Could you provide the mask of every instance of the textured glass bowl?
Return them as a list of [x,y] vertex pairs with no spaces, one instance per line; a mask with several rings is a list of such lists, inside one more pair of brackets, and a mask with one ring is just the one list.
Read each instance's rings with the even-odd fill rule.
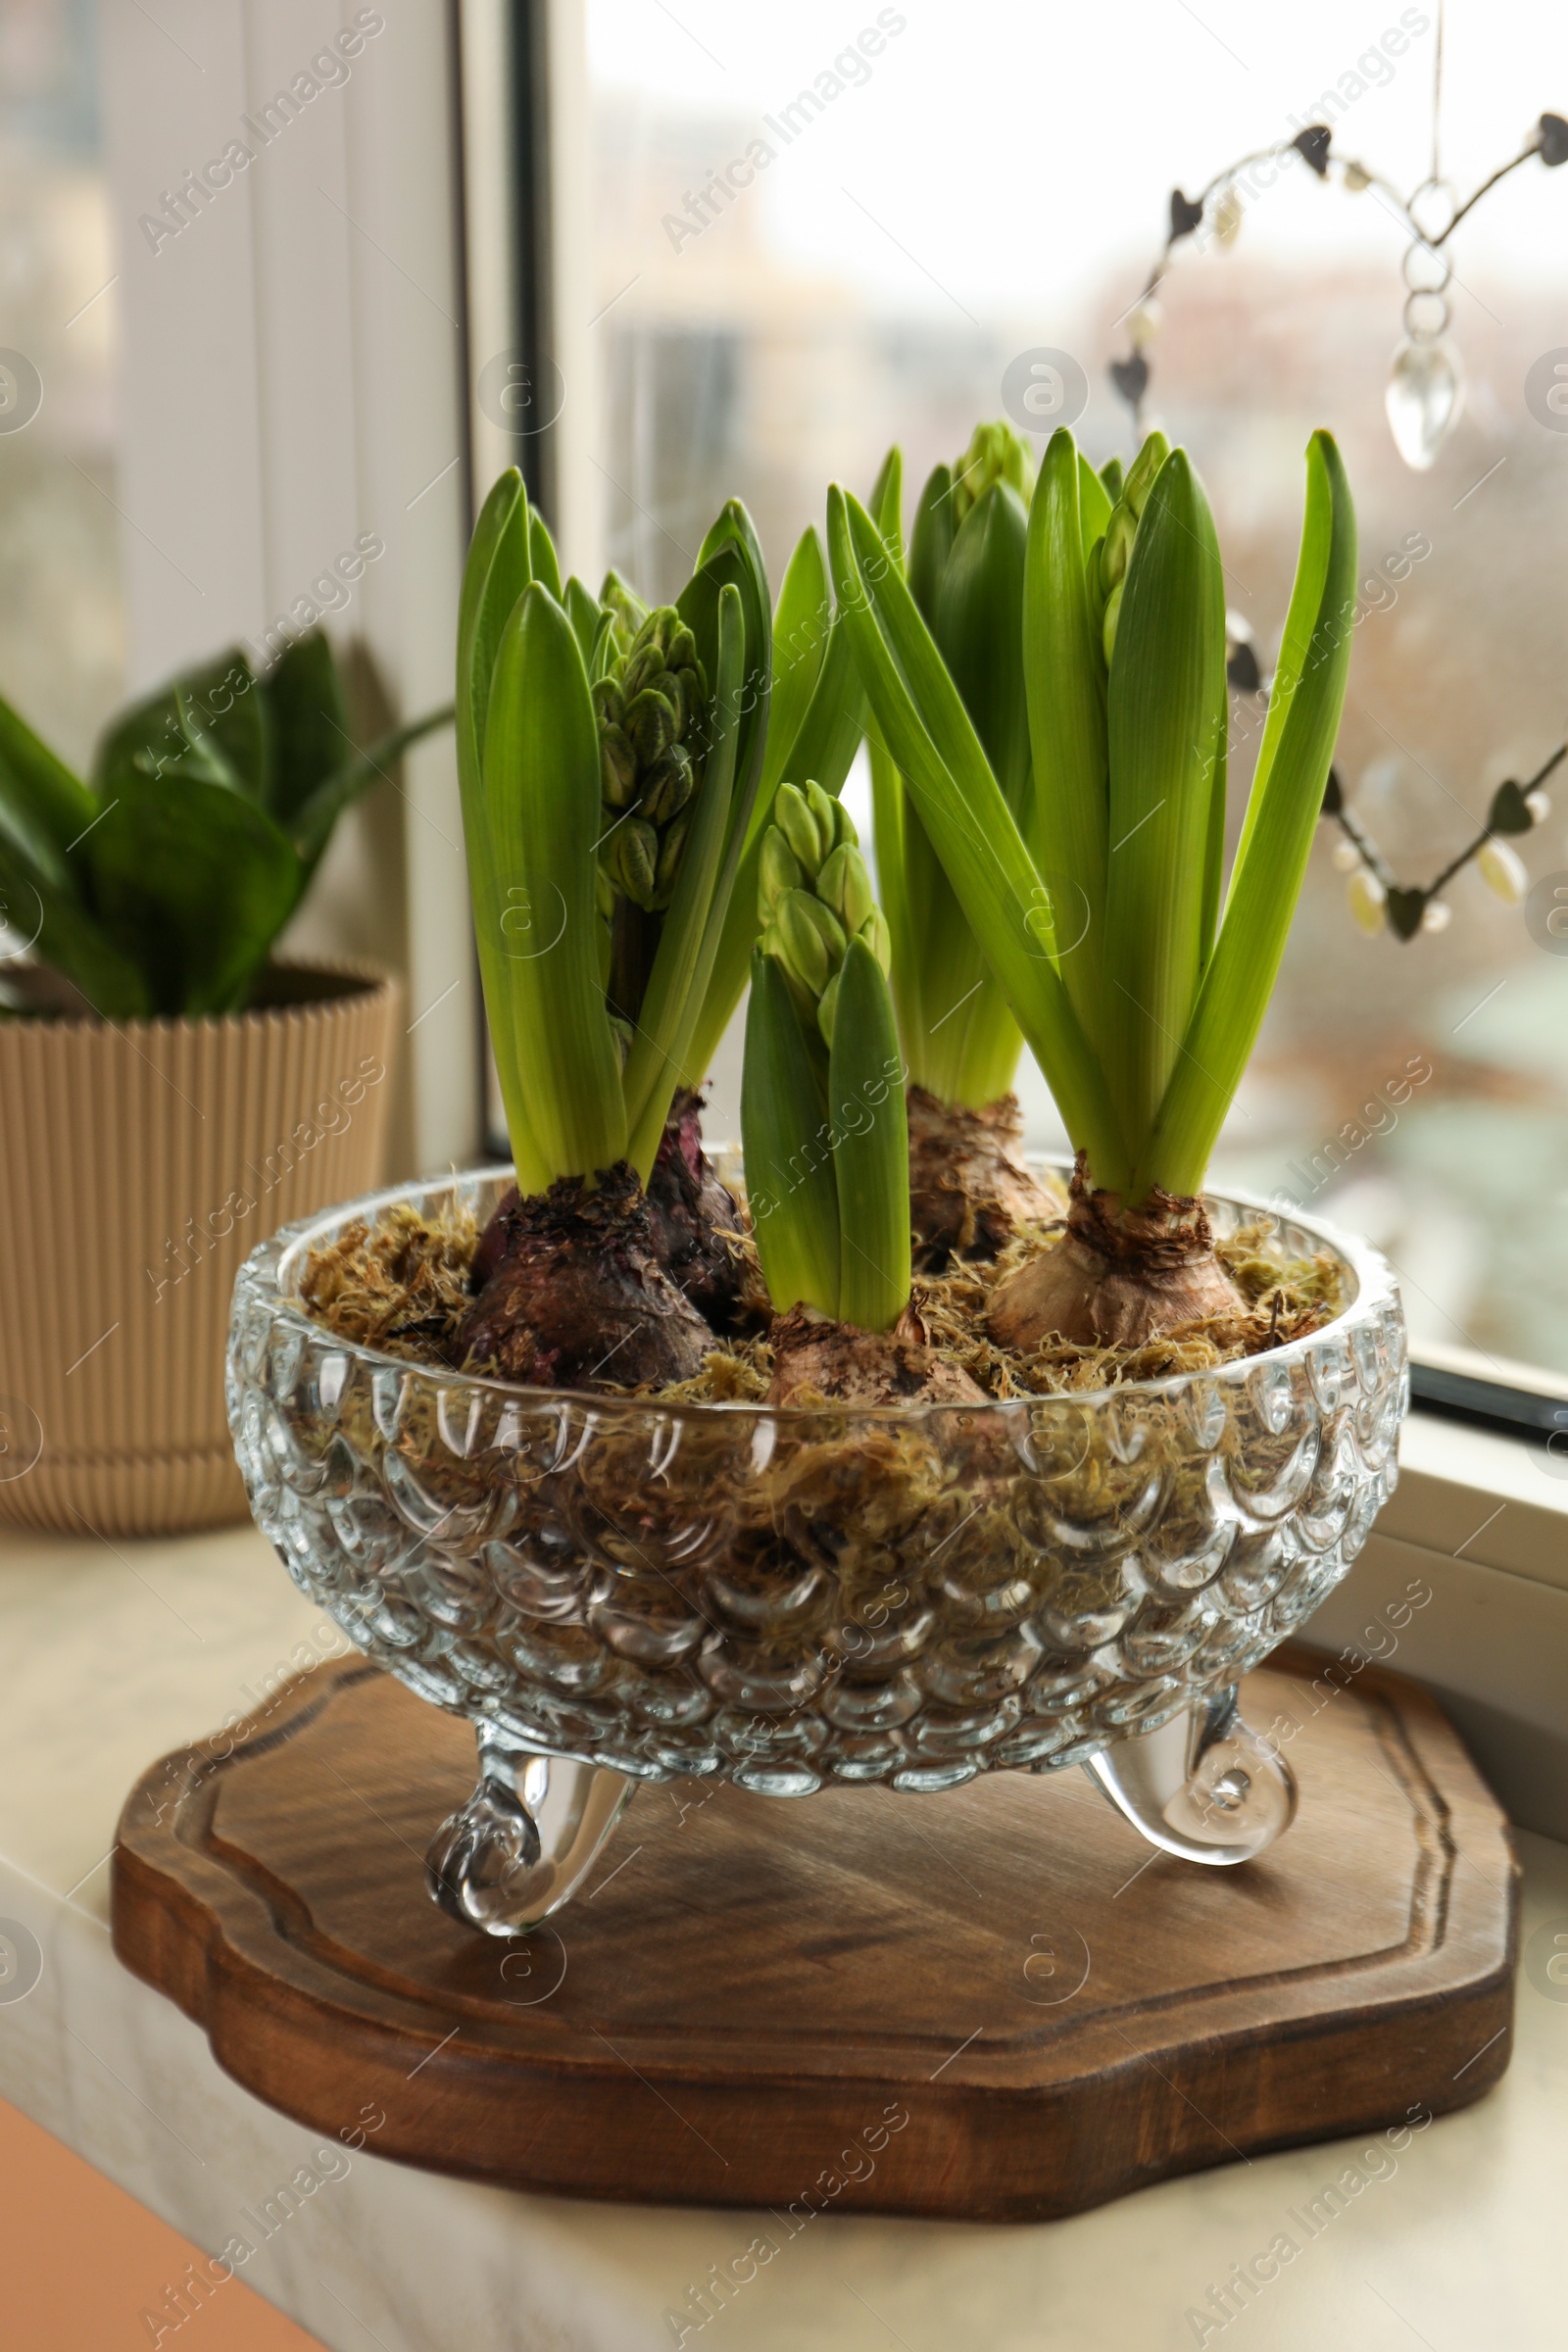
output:
[[[500,1170],[382,1193],[285,1230],[247,1259],[236,1284],[228,1365],[229,1419],[255,1517],[297,1583],[367,1654],[424,1697],[476,1725],[481,1776],[472,1801],[440,1830],[430,1853],[431,1895],[469,1924],[514,1935],[568,1898],[637,1782],[710,1775],[769,1795],[807,1795],[828,1783],[883,1782],[909,1793],[948,1788],[982,1772],[1088,1766],[1111,1799],[1159,1846],[1201,1862],[1246,1860],[1288,1826],[1296,1798],[1286,1767],[1236,1716],[1236,1683],[1309,1615],[1351,1565],[1396,1477],[1396,1442],[1408,1392],[1401,1309],[1389,1268],[1374,1250],[1307,1220],[1276,1217],[1271,1250],[1299,1257],[1327,1248],[1345,1264],[1349,1304],[1328,1328],[1258,1357],[1135,1387],[969,1407],[778,1409],[753,1404],[677,1405],[524,1388],[413,1364],[333,1337],[297,1303],[305,1258],[350,1221],[406,1201],[428,1213],[461,1201],[484,1222],[510,1179]],[[1208,1203],[1219,1236],[1259,1215],[1257,1204],[1218,1198]]]

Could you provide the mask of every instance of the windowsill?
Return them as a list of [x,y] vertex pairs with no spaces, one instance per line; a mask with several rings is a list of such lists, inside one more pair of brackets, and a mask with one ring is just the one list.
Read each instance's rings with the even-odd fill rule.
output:
[[1568,1592],[1568,1460],[1547,1454],[1544,1443],[1416,1406],[1400,1431],[1400,1484],[1378,1522],[1379,1536],[1422,1545]]
[[[122,1545],[0,1538],[0,1650],[19,1663],[0,1724],[0,1914],[29,1924],[45,1953],[44,1976],[27,1999],[0,2010],[0,2092],[203,2247],[220,2249],[247,2208],[308,2157],[310,2135],[223,2076],[198,2028],[115,1962],[107,1933],[107,1860],[123,1792],[148,1760],[257,1703],[302,1642],[325,1650],[321,1625],[254,1530]],[[806,2340],[846,2348],[867,2342],[866,2304],[915,2352],[970,2341],[1013,2352],[1194,2341],[1185,2314],[1316,2197],[1369,2138],[1225,2165],[1053,2226],[987,2230],[858,2219],[801,2241],[746,2306],[726,2312],[720,2352],[774,2352]],[[1560,1692],[1568,1684],[1568,1485],[1540,1470],[1522,1442],[1417,1413],[1403,1431],[1401,1485],[1352,1575],[1311,1623],[1311,1640],[1386,1658],[1437,1688],[1524,1834],[1526,1938],[1540,1924],[1568,1925],[1568,1753]],[[393,2352],[445,2352],[476,2342],[558,2341],[580,2352],[668,2341],[662,2312],[749,2234],[744,2214],[623,2208],[502,2193],[365,2156],[245,2271],[244,2277],[330,2347],[367,2340],[345,2305]],[[1473,2340],[1546,2352],[1560,2333],[1549,2266],[1561,2110],[1568,2093],[1568,2011],[1521,1977],[1511,2072],[1476,2108],[1438,2121],[1263,2296],[1250,2332],[1280,2345],[1337,2340],[1349,2311],[1367,2343],[1406,2339],[1379,2296],[1432,2342]]]

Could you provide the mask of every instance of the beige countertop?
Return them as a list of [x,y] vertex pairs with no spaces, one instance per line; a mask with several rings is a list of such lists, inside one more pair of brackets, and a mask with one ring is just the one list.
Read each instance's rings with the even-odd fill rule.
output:
[[[1302,2352],[1344,2342],[1362,2352],[1558,2351],[1563,2335],[1557,2246],[1568,2129],[1568,1984],[1558,1998],[1541,1964],[1540,1942],[1568,1930],[1568,1848],[1524,1833],[1526,1937],[1545,1929],[1519,1985],[1513,2062],[1500,2086],[1471,2110],[1437,2121],[1396,2154],[1377,2135],[1237,2163],[1146,2191],[1063,2223],[1016,2228],[830,2218],[795,2238],[701,2334],[733,2352],[899,2346],[925,2352],[1161,2352],[1200,2342]],[[0,2002],[0,2092],[202,2246],[215,2251],[310,2155],[311,2135],[220,2074],[198,2028],[115,1962],[107,1931],[107,1861],[124,1789],[152,1758],[254,1706],[286,1673],[344,1646],[249,1528],[158,1544],[0,1538],[0,1919],[21,1922],[43,1949],[42,1975],[26,1998]],[[335,2352],[469,2352],[478,2345],[557,2352],[650,2352],[680,2340],[666,2313],[754,2235],[745,2213],[599,2206],[489,2189],[388,2164],[363,2152],[288,2218],[241,2275]],[[1303,2242],[1271,2281],[1225,2323],[1206,2310],[1209,2291],[1285,2232]],[[1298,2220],[1350,2165],[1360,2184],[1312,2238]]]

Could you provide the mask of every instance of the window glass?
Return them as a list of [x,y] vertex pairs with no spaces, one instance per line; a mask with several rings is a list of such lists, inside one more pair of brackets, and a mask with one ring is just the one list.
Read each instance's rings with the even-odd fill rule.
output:
[[[1360,514],[1362,600],[1338,762],[1349,804],[1401,883],[1429,883],[1478,830],[1499,781],[1530,778],[1567,733],[1568,348],[1561,295],[1568,175],[1532,157],[1454,232],[1447,337],[1465,378],[1464,413],[1428,470],[1412,470],[1394,447],[1384,398],[1403,329],[1405,230],[1377,174],[1407,196],[1432,172],[1438,8],[1328,1],[1308,12],[1130,0],[1113,15],[1003,0],[884,8],[802,0],[786,13],[709,1],[589,0],[597,219],[593,311],[605,553],[650,593],[678,580],[722,496],[739,491],[755,514],[775,579],[832,477],[866,493],[888,442],[904,444],[906,509],[931,464],[957,456],[977,418],[1001,414],[1008,366],[1030,351],[1065,352],[1088,385],[1076,430],[1096,463],[1131,447],[1129,414],[1106,370],[1130,353],[1128,314],[1161,246],[1173,185],[1194,193],[1235,160],[1328,120],[1336,168],[1262,168],[1239,182],[1237,235],[1186,239],[1161,293],[1147,416],[1192,449],[1216,511],[1231,605],[1249,626],[1265,672],[1278,647],[1299,528],[1304,441],[1318,423],[1340,436]],[[1264,1196],[1289,1196],[1372,1235],[1396,1259],[1418,1345],[1568,1369],[1568,762],[1549,818],[1514,842],[1534,896],[1507,905],[1471,865],[1446,889],[1447,924],[1405,943],[1358,929],[1325,823],[1266,1032],[1213,1171]],[[1443,60],[1438,169],[1465,196],[1518,149],[1542,111],[1568,102],[1568,19],[1543,0],[1449,11]],[[1255,706],[1234,699],[1230,834],[1238,829],[1258,732]],[[1061,1140],[1048,1096],[1030,1067],[1019,1074],[1038,1142]],[[714,1118],[734,1118],[734,1056],[721,1068]],[[1338,158],[1365,163],[1373,184],[1347,186]]]
[[46,740],[74,762],[87,760],[99,727],[122,692],[123,656],[115,498],[113,368],[118,290],[100,145],[96,11],[90,0],[6,0],[0,24],[0,688]]

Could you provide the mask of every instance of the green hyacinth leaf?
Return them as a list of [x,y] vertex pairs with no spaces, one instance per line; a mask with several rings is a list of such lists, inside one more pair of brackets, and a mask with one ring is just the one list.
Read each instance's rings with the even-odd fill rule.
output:
[[[1167,456],[1148,492],[1129,562],[1107,692],[1109,785],[1102,989],[1099,1035],[1122,1130],[1135,1153],[1140,1152],[1160,1104],[1196,1000],[1203,959],[1201,884],[1208,853],[1212,805],[1227,714],[1223,575],[1212,516],[1185,451]],[[1129,496],[1138,484],[1142,457],[1129,477]]]
[[850,624],[857,662],[879,732],[906,780],[972,930],[982,942],[1012,1012],[1040,1062],[1071,1132],[1082,1140],[1108,1183],[1126,1169],[1125,1149],[1104,1081],[1052,960],[1054,936],[1038,874],[966,712],[907,589],[864,511],[837,486],[829,495],[829,548],[839,601]]
[[772,957],[758,950],[753,956],[741,1103],[742,1137],[755,1242],[772,1303],[781,1314],[801,1301],[831,1317],[838,1315],[840,1256],[838,1191],[827,1130],[822,1083],[783,974]]
[[829,1068],[829,1122],[834,1137],[840,1234],[839,1312],[841,1319],[872,1332],[891,1331],[909,1300],[911,1260],[907,1123],[897,1031],[887,981],[871,948],[858,937],[850,943],[838,979]]
[[562,577],[554,542],[543,518],[536,510],[530,510],[528,523],[529,562],[533,578],[545,585],[558,603],[563,601]]
[[483,755],[481,853],[495,860],[486,898],[495,914],[495,929],[478,935],[481,975],[498,1041],[498,1061],[514,1150],[524,1138],[530,1165],[519,1164],[519,1183],[536,1192],[562,1176],[591,1181],[625,1155],[627,1138],[619,1060],[600,978],[595,850],[600,823],[598,737],[586,672],[570,622],[546,586],[535,581],[524,590],[502,635],[490,696]]
[[1307,446],[1305,514],[1298,569],[1251,795],[1215,946],[1136,1181],[1183,1194],[1197,1191],[1253,1047],[1278,973],[1323,801],[1348,679],[1356,593],[1356,526],[1349,487],[1333,436],[1319,430]]
[[[1030,847],[1057,906],[1058,965],[1080,1024],[1091,1039],[1098,1034],[1108,818],[1108,775],[1104,677],[1084,561],[1084,541],[1094,544],[1086,514],[1086,466],[1067,428],[1058,428],[1050,441],[1040,471],[1029,516],[1023,613],[1024,661],[1035,786]],[[1098,538],[1109,504],[1101,490]]]

